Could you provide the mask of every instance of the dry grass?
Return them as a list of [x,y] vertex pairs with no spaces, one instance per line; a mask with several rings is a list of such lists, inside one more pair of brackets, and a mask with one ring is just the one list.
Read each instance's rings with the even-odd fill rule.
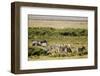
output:
[[34,61],[39,60],[60,60],[64,59],[62,60],[67,59],[82,59],[87,58],[87,55],[82,55],[84,56],[76,56],[64,57],[55,57],[43,56],[38,56],[36,57],[32,56],[28,58],[29,61],[33,61],[36,60]]
[[[31,26],[32,28],[37,27],[50,27],[58,29],[68,28],[72,28],[76,29],[79,28],[84,29],[88,29],[87,26],[88,22],[87,24],[87,21],[58,21],[54,20],[56,21],[52,21],[48,20],[50,21],[46,20],[29,20],[28,24],[30,28]],[[58,37],[60,36],[56,37],[53,37],[55,36],[51,37],[52,36],[45,37],[41,36],[41,39],[40,37],[36,39],[45,40],[47,40],[49,44],[49,45],[62,44],[70,44],[75,47],[79,47],[84,45],[87,49],[87,43],[88,45],[87,41],[88,42],[87,36],[83,36],[79,37],[75,36],[77,37],[72,36],[74,37],[69,36],[63,37]],[[87,58],[88,55],[78,56],[74,55],[76,56],[66,57],[57,57],[43,56],[35,56],[37,57],[33,56],[32,56],[28,58],[29,62],[31,60],[53,60],[57,59],[55,60],[60,59],[78,59],[82,58],[80,59]],[[32,47],[32,40],[28,40],[29,42],[29,47]]]
[[84,22],[80,21],[48,21],[44,20],[46,21],[38,20],[29,20],[29,27],[49,27],[61,29],[62,27],[62,29],[65,28],[78,28],[87,29],[87,21],[82,21]]

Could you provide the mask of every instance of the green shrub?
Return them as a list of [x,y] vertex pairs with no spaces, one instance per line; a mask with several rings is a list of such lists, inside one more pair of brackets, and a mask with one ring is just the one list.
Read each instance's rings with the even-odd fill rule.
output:
[[29,48],[28,55],[29,56],[38,56],[43,55],[47,55],[47,51],[44,49],[40,47],[31,47],[33,48]]
[[35,28],[29,27],[28,30],[28,38],[30,39],[34,39],[38,37],[38,38],[42,36],[42,37],[47,36],[47,37],[50,36],[57,36],[55,37],[60,36],[87,36],[88,34],[88,33],[87,29],[78,29],[80,28],[76,29],[70,28],[64,29],[60,29],[48,28],[50,27],[46,28],[48,27]]

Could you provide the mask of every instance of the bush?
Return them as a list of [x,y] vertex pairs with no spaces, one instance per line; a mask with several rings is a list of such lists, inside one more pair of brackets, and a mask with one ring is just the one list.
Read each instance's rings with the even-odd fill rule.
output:
[[87,29],[73,29],[69,28],[67,29],[63,29],[60,33],[60,35],[65,36],[87,36],[87,31],[88,33]]
[[34,56],[47,55],[47,51],[44,49],[40,47],[31,47],[33,48],[29,48],[28,55],[29,56],[33,56],[34,54]]

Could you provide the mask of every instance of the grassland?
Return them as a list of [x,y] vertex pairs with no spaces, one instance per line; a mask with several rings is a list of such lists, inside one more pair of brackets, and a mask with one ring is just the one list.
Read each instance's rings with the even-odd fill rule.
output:
[[[65,29],[60,29],[46,28],[45,27],[39,28],[35,28],[29,27],[29,34],[28,38],[29,36],[28,44],[29,42],[28,46],[29,45],[28,47],[30,48],[34,48],[36,47],[32,46],[32,41],[42,40],[46,40],[48,42],[48,46],[46,48],[49,46],[56,45],[60,45],[58,44],[62,45],[69,44],[73,47],[78,47],[76,48],[83,46],[85,46],[87,49],[87,30],[85,29],[73,29],[69,28]],[[46,60],[51,59],[49,60],[56,59],[73,59],[82,58],[86,58],[87,56],[88,55],[79,56],[73,55],[75,56],[65,56],[67,57],[63,56],[65,57],[59,56],[61,57],[57,56],[53,56],[41,55],[40,54],[36,56],[36,54],[29,56],[29,60],[43,60],[48,59]],[[41,48],[41,46],[38,47]],[[35,51],[34,49],[33,51]],[[40,53],[39,51],[38,53]]]
[[[32,46],[32,41],[42,40],[46,40],[48,42],[48,46],[46,48],[50,46],[57,45],[61,44],[60,45],[70,44],[72,48],[73,47],[78,48],[78,47],[85,46],[86,49],[87,49],[88,45],[87,47],[88,43],[88,38],[87,40],[88,35],[87,24],[87,20],[86,22],[84,21],[56,21],[48,20],[50,21],[42,20],[29,20],[28,35],[28,51],[32,50],[31,51],[31,52],[28,53],[28,60],[48,60],[63,59],[74,59],[87,58],[88,54],[82,55],[80,55],[82,56],[73,54],[67,55],[67,54],[64,56],[52,56],[44,54],[43,55],[43,51],[41,55],[40,53],[44,50],[38,49],[39,48],[45,48],[40,46],[38,47],[38,46],[36,47]],[[88,50],[87,50],[86,51],[88,52]],[[38,54],[37,52],[38,50]],[[36,53],[33,53],[34,52]]]
[[82,59],[87,58],[87,55],[83,55],[83,56],[78,57],[80,56],[73,56],[67,57],[69,56],[63,57],[55,57],[43,56],[35,56],[37,57],[33,56],[29,57],[28,59],[29,61],[33,61],[36,60],[34,61],[38,60],[36,61],[41,60],[58,60],[71,59]]

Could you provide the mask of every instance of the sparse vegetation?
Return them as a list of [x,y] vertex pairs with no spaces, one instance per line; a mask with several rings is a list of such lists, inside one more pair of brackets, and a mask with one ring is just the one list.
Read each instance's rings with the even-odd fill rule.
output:
[[52,59],[50,60],[57,59],[72,59],[87,58],[88,56],[88,26],[87,28],[88,22],[88,18],[86,17],[63,16],[56,16],[38,15],[34,15],[30,14],[32,15],[28,15],[28,59],[31,60],[48,60]]
[[37,27],[39,28],[35,28],[29,27],[29,33],[28,31],[29,39],[34,39],[37,35],[37,37],[41,36],[45,36],[43,37],[48,36],[58,36],[56,37],[61,36],[87,36],[87,29],[78,29],[80,28],[76,29],[70,28],[65,29],[61,29],[49,28],[42,28],[44,27],[41,28]]
[[[87,57],[88,52],[87,51],[86,49],[84,52],[78,52],[78,53],[75,51],[71,52],[73,53],[59,52],[55,52],[57,51],[56,49],[54,50],[52,51],[54,52],[48,53],[49,52],[45,49],[52,45],[56,45],[58,44],[62,45],[67,44],[71,44],[72,47],[76,47],[77,48],[82,46],[84,45],[87,49],[87,35],[88,37],[87,33],[87,29],[78,29],[80,28],[76,29],[71,28],[59,29],[51,28],[43,27],[39,28],[41,27],[34,28],[30,27],[28,29],[29,33],[28,31],[28,35],[29,41],[28,39],[29,43],[29,47],[28,51],[29,50],[28,52],[29,60],[32,60],[30,59],[34,60],[38,59],[42,59],[42,57],[45,59],[44,57],[46,57],[50,59],[55,58],[62,57],[60,58],[64,57],[64,58],[68,57],[66,58],[70,57],[72,58],[73,56],[73,58],[77,56],[79,56],[76,58],[80,57],[79,58],[83,56],[84,57],[82,58]],[[48,41],[48,45],[47,47],[37,46],[32,46],[32,41],[34,41],[35,40],[46,40]]]

